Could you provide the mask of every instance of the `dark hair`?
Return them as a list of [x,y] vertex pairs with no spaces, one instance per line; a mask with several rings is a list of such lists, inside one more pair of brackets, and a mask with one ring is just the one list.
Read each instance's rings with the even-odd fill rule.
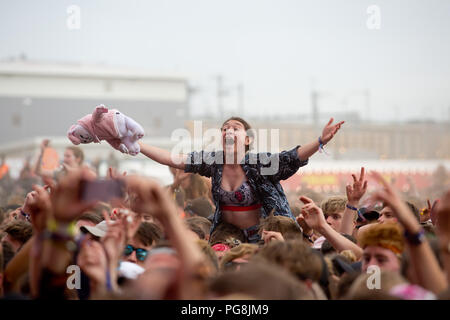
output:
[[250,262],[242,267],[239,271],[228,270],[211,280],[209,284],[209,288],[212,293],[219,296],[231,295],[235,294],[239,296],[243,295],[252,298],[264,300],[296,300],[305,299],[309,300],[314,298],[311,292],[304,283],[300,282],[296,277],[280,266],[270,263],[258,263]]
[[1,269],[2,267],[4,271],[5,270],[7,265],[11,261],[15,254],[14,248],[12,246],[9,242],[5,241],[2,244],[2,249],[3,259],[2,266],[0,266]]
[[2,209],[7,212],[9,211],[13,211],[17,209],[18,208],[22,207],[22,205],[20,204],[9,204],[7,205]]
[[260,220],[259,233],[261,235],[263,230],[267,231],[271,231],[280,232],[286,240],[287,236],[293,238],[298,238],[302,239],[302,235],[303,235],[302,231],[300,227],[296,222],[296,221],[288,217],[283,216],[279,215],[273,215],[274,210],[265,218]]
[[[194,216],[186,219],[185,220],[185,221],[188,225],[188,227],[194,225],[200,228],[203,232],[204,236],[203,238],[205,238],[208,234],[209,236],[210,229],[212,224],[207,218],[199,216]],[[191,230],[195,232],[195,231],[191,229]]]
[[213,212],[213,208],[209,200],[205,197],[200,197],[193,200],[188,201],[184,210],[186,213],[199,216],[206,218],[212,214]]
[[360,274],[361,273],[354,271],[356,272],[344,273],[342,276],[339,280],[337,287],[335,299],[341,299],[347,295],[349,290],[353,283]]
[[[323,255],[326,255],[331,253],[336,252],[336,250],[331,244],[328,240],[325,240],[322,245],[320,251]],[[341,233],[341,235],[356,244],[357,243],[356,239],[352,236],[344,233]]]
[[286,241],[272,241],[258,252],[257,256],[262,258],[269,262],[277,264],[284,268],[294,275],[300,280],[304,280],[309,279],[313,281],[319,281],[322,271],[322,262],[318,254],[310,247],[301,240],[288,240]]
[[210,238],[209,242],[211,246],[212,246],[218,243],[225,243],[227,240],[232,239],[236,239],[240,241],[241,242],[246,242],[246,238],[244,232],[240,229],[237,227],[229,223],[221,222],[215,229],[211,235]]
[[183,208],[184,206],[186,195],[184,190],[182,189],[184,188],[178,188],[176,192],[175,190],[175,201],[177,205],[179,208]]
[[[420,223],[420,215],[419,211],[415,205],[407,201],[404,201],[404,202],[408,207],[414,215],[417,221]],[[383,210],[385,207],[389,207],[390,206],[386,204],[388,203],[383,203],[382,206]]]
[[244,127],[248,135],[247,136],[251,138],[253,138],[252,139],[249,144],[245,146],[245,150],[246,152],[249,151],[249,150],[252,145],[254,136],[252,130],[250,129],[252,129],[249,123],[243,119],[242,118],[233,116],[224,121],[221,127],[222,128],[228,122],[232,120],[240,122]]
[[11,222],[10,222],[4,226],[4,232],[8,234],[9,236],[15,240],[20,242],[22,245],[28,241],[31,237],[33,232],[32,227],[30,223],[22,220],[16,220]]
[[203,229],[197,224],[191,221],[189,221],[185,220],[185,223],[188,229],[195,233],[199,238],[201,240],[205,240],[206,235]]
[[206,178],[203,177],[198,174],[190,174],[189,179],[189,187],[185,189],[184,190],[185,196],[184,200],[193,200],[200,197],[207,197],[209,192],[209,187],[206,181]]
[[150,246],[158,241],[162,238],[162,232],[160,228],[154,223],[144,222],[142,223],[141,223],[136,233],[135,238],[136,239],[140,242],[146,246]]

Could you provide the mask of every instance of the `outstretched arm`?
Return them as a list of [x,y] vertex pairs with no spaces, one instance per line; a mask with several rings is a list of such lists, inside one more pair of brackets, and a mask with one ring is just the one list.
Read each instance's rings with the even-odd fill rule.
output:
[[[322,134],[320,138],[324,145],[328,143],[334,136],[340,128],[344,121],[338,123],[333,125],[334,120],[332,117],[324,128]],[[304,160],[308,159],[310,157],[319,150],[319,139],[316,140],[307,144],[302,146],[297,150],[299,159]]]
[[161,164],[180,169],[184,170],[187,157],[187,155],[181,154],[173,154],[166,150],[156,147],[145,144],[139,141],[140,148],[140,152],[149,158]]

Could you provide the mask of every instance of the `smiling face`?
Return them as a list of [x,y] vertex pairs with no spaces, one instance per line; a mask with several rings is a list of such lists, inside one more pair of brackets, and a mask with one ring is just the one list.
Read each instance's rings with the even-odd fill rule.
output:
[[250,144],[250,137],[247,136],[245,125],[241,122],[237,120],[232,120],[225,122],[221,129],[222,135],[222,140],[223,148],[224,152],[229,153],[235,153],[242,150],[244,153]]

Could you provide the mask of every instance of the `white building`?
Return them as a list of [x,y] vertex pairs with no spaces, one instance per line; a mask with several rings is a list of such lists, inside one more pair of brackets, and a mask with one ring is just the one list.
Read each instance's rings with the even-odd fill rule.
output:
[[[141,124],[146,132],[144,139],[155,145],[169,149],[173,143],[169,139],[173,130],[184,127],[184,120],[186,113],[187,89],[187,80],[180,76],[155,75],[146,71],[97,65],[40,63],[27,61],[14,61],[10,62],[0,62],[0,153],[6,154],[12,167],[18,166],[13,163],[15,159],[22,159],[27,156],[35,156],[43,138],[50,138],[53,146],[61,155],[65,147],[71,144],[65,135],[70,126],[83,116],[93,111],[96,105],[103,104],[110,108],[116,108]],[[134,157],[123,155],[118,151],[114,154],[120,159],[133,159],[127,165],[165,179],[171,176],[166,168],[159,166],[153,167],[149,161],[142,162],[146,158],[142,156]],[[105,142],[101,144],[83,145],[87,159],[93,160],[98,157],[105,160],[113,149]]]

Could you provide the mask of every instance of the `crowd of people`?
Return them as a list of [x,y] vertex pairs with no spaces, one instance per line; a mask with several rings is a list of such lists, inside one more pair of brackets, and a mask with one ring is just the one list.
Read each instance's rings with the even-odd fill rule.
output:
[[[85,163],[82,148],[70,146],[65,150],[63,164],[56,170],[42,169],[42,154],[50,141],[44,140],[35,164],[27,159],[18,179],[11,179],[3,158],[0,170],[0,296],[4,299],[68,299],[72,300],[101,299],[214,299],[329,300],[350,299],[436,300],[450,298],[450,187],[442,188],[439,199],[422,199],[427,204],[422,207],[407,201],[381,174],[362,167],[360,172],[352,174],[344,195],[317,198],[301,190],[294,195],[285,193],[280,183],[306,165],[314,153],[325,148],[342,127],[344,122],[334,124],[332,118],[316,141],[268,157],[279,164],[274,172],[261,174],[269,165],[261,160],[261,154],[252,153],[253,136],[249,133],[250,125],[242,118],[232,117],[222,124],[223,150],[174,155],[167,151],[140,142],[141,154],[170,167],[173,178],[172,185],[163,186],[148,177],[131,175],[112,167],[98,188],[110,182],[119,182],[120,196],[110,197],[107,193],[92,189],[86,198],[86,185],[99,179],[98,172]],[[368,174],[378,183],[374,192],[368,192]]]

